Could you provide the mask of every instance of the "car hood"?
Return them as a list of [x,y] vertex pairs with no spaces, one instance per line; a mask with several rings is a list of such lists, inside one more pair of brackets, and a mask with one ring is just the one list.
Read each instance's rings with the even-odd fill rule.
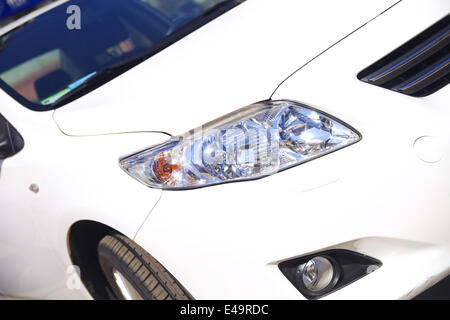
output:
[[360,1],[356,0],[337,1],[259,0],[248,0],[144,62],[92,92],[65,106],[54,111],[54,119],[61,130],[67,135],[91,135],[123,132],[156,131],[180,134],[238,108],[270,97],[277,86],[293,72],[331,46],[393,5],[397,0]]

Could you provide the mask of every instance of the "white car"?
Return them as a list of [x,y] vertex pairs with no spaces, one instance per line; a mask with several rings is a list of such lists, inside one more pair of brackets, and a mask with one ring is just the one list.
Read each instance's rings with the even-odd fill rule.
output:
[[446,0],[322,0],[310,1],[288,0],[82,0],[54,2],[0,28],[0,293],[4,298],[65,299],[409,299],[416,297],[450,275],[450,85],[450,1]]

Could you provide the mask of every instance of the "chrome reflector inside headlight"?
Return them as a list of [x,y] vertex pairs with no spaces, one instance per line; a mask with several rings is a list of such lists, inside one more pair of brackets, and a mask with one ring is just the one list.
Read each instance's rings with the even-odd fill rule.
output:
[[141,152],[126,157],[120,160],[121,167],[132,176],[146,185],[154,188],[175,189],[195,188],[228,182],[255,179],[263,177],[305,162],[354,143],[360,140],[360,135],[353,129],[336,119],[312,108],[296,102],[284,101],[265,101],[248,106],[191,131],[182,136],[175,137],[162,144],[154,146]]

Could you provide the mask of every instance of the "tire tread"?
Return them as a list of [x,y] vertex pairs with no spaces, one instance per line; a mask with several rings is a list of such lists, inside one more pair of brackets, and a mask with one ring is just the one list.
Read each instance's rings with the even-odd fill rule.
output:
[[126,270],[142,284],[152,299],[159,300],[189,300],[193,298],[180,283],[152,256],[130,239],[120,234],[106,235],[99,243],[98,248],[99,254],[109,255],[113,256],[126,266]]

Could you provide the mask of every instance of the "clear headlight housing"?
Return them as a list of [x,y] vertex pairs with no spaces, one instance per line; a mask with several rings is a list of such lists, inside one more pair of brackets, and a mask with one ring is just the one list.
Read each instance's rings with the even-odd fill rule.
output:
[[121,159],[119,164],[127,173],[149,187],[167,189],[181,189],[196,188],[228,182],[257,179],[297,165],[321,156],[359,141],[361,137],[356,131],[342,122],[324,113],[299,103],[284,101],[263,101],[238,110],[180,136],[174,137],[166,142]]

